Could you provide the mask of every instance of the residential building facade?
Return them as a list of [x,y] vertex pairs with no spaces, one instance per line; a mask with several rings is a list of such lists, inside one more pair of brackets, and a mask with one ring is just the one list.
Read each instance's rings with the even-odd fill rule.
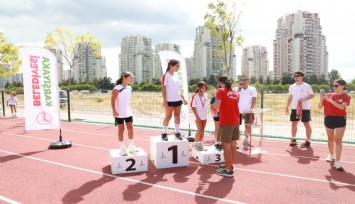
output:
[[153,55],[151,39],[141,35],[135,36],[127,36],[122,39],[121,48],[121,54],[119,54],[120,73],[123,73],[124,71],[128,71],[132,72],[135,77],[135,81],[139,83],[143,81],[152,82],[153,74]]
[[[169,51],[174,51],[180,54],[180,46],[176,44],[170,43],[162,43],[156,45],[154,51],[153,71],[153,78],[159,79],[161,78],[163,74],[161,62],[159,55],[159,52],[162,51],[171,50]],[[166,69],[165,67],[164,71]]]
[[241,62],[241,75],[252,77],[253,76],[257,79],[261,78],[262,76],[265,80],[269,74],[269,68],[268,53],[266,47],[259,45],[252,45],[254,46],[250,46],[243,48],[243,50]]
[[328,72],[328,53],[326,43],[326,37],[322,33],[322,28],[320,24],[320,19],[318,14],[305,11],[297,11],[297,13],[289,14],[284,17],[282,17],[277,21],[276,38],[273,44],[274,49],[273,58],[274,63],[273,66],[275,79],[280,79],[284,72],[292,74],[295,71],[300,70],[306,74],[307,76],[324,74],[326,76]]

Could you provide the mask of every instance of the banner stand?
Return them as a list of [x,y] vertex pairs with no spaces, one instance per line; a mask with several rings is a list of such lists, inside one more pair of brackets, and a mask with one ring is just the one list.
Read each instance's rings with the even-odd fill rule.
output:
[[59,141],[54,141],[50,143],[49,149],[62,149],[71,147],[72,145],[71,141],[66,141],[64,140],[63,142],[62,138],[61,129],[59,129],[60,131],[59,137]]

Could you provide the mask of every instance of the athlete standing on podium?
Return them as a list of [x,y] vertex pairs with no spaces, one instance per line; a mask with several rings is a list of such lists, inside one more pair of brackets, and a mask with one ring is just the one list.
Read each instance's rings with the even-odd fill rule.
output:
[[180,93],[180,85],[181,83],[176,73],[174,72],[178,72],[181,63],[177,60],[173,59],[169,61],[166,72],[162,77],[162,89],[163,105],[165,109],[165,117],[163,121],[163,125],[162,140],[164,141],[168,141],[167,133],[169,122],[174,113],[174,119],[175,129],[174,134],[177,139],[182,140],[183,138],[180,133],[180,123],[181,105],[184,103],[186,106],[187,102],[182,93]]
[[125,71],[127,72],[122,73],[120,79],[117,80],[116,85],[113,90],[111,100],[111,104],[113,115],[115,118],[115,125],[118,125],[118,137],[120,145],[120,153],[123,157],[127,155],[127,151],[124,144],[123,137],[125,128],[123,127],[125,122],[127,127],[128,132],[129,144],[129,148],[128,148],[131,153],[136,152],[137,150],[134,145],[133,140],[133,120],[130,102],[132,88],[128,85],[133,82],[133,73]]
[[237,152],[236,151],[236,142],[239,138],[239,134],[240,114],[238,105],[239,101],[239,94],[237,89],[234,89],[230,86],[232,85],[230,79],[224,75],[219,77],[218,81],[220,86],[223,87],[217,90],[215,103],[213,104],[213,108],[219,109],[220,113],[220,127],[218,137],[220,141],[221,139],[224,153],[225,165],[219,165],[218,169],[215,174],[228,177],[233,177],[233,162],[235,161]]

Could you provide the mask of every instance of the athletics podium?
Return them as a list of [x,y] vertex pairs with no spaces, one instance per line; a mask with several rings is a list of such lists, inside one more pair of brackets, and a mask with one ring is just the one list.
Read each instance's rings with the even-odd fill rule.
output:
[[263,134],[263,116],[265,112],[269,110],[270,109],[252,109],[250,110],[244,111],[240,114],[242,114],[242,123],[240,126],[240,138],[238,143],[239,149],[238,151],[244,154],[249,156],[259,154],[261,154],[267,152],[262,150]]

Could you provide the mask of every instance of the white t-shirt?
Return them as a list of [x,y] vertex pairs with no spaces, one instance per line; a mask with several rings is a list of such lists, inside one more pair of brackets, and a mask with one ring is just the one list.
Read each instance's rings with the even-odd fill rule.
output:
[[[309,97],[309,96],[314,94],[314,93],[310,85],[304,82],[302,84],[298,85],[295,83],[289,86],[289,95],[291,95],[293,96],[292,101],[292,109],[297,109],[297,104],[299,99],[303,99]],[[310,110],[310,101],[308,100],[302,102],[302,109],[305,110]]]
[[255,97],[256,99],[257,95],[257,90],[253,87],[249,86],[245,89],[241,88],[240,92],[239,90],[240,98],[238,105],[240,112],[241,113],[245,113],[251,109],[252,102],[252,98]]
[[166,72],[162,77],[162,83],[166,88],[166,98],[167,102],[173,102],[180,101],[182,100],[180,92],[180,82],[177,76],[177,74],[171,75],[170,72]]
[[204,96],[199,96],[199,94],[197,93],[195,93],[192,98],[191,107],[194,107],[196,111],[197,114],[201,120],[207,120],[207,112],[208,98],[207,94],[204,94]]
[[12,95],[8,96],[7,101],[8,101],[8,105],[16,105],[17,101],[17,100],[16,96],[10,96]]
[[118,96],[115,101],[115,105],[116,111],[119,113],[118,118],[127,118],[132,116],[131,108],[130,104],[131,94],[132,88],[128,85],[125,87],[120,84],[114,87],[114,89],[118,90]]

